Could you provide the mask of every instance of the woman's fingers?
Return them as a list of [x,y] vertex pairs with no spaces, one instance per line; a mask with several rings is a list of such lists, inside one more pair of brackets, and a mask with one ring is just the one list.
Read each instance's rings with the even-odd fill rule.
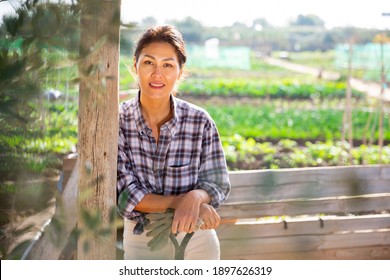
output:
[[199,207],[200,203],[198,197],[198,192],[189,192],[183,196],[181,203],[176,207],[173,219],[172,228],[172,233],[183,232],[189,233],[196,230],[196,225],[199,215]]
[[214,229],[218,227],[220,223],[220,220],[219,219],[216,219],[212,220],[208,220],[204,221],[204,222],[201,226],[200,228],[203,229]]
[[175,213],[172,224],[172,232],[175,234],[179,232],[184,232],[188,233],[192,232],[196,230],[197,216],[194,215],[190,213],[189,214],[185,214],[178,212],[180,213]]
[[[190,233],[195,231],[199,229],[214,229],[218,227],[220,223],[220,218],[218,214],[214,208],[210,205],[206,203],[199,204],[196,199],[193,199],[193,193],[189,193],[184,196],[184,200],[176,207],[173,219],[172,226],[172,232],[175,234],[179,232],[183,232]],[[203,221],[202,225],[198,224],[198,219]]]
[[203,221],[204,223],[201,227],[201,229],[214,229],[218,227],[220,223],[220,218],[218,214],[215,209],[211,206],[207,204],[202,204],[201,206],[200,213],[200,217]]

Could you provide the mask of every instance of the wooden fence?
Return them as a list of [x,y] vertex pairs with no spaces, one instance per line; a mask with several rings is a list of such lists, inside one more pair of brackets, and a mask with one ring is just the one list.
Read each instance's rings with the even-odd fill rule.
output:
[[355,166],[351,167],[336,167],[230,172],[232,191],[227,203],[218,211],[223,220],[218,232],[221,243],[222,259],[390,259],[390,166]]
[[[264,170],[230,172],[229,176],[232,184],[232,190],[228,200],[219,210],[222,222],[217,231],[221,244],[221,259],[390,259],[390,165],[366,166]],[[60,258],[69,236],[76,224],[77,173],[76,158],[69,158],[64,161],[63,192],[62,213],[69,214],[64,217],[65,225],[59,236],[53,227],[47,226],[42,238],[36,241],[26,254],[28,259],[56,259]],[[52,236],[51,231],[56,233],[58,241],[55,247],[47,237]]]

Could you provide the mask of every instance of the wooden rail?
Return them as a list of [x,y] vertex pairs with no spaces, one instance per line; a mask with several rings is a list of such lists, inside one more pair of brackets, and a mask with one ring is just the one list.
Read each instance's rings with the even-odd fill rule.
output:
[[222,218],[222,224],[218,229],[221,246],[222,259],[390,259],[390,166],[353,166],[345,167],[309,168],[231,172],[232,191],[226,204],[218,212]]
[[77,199],[78,189],[78,175],[77,158],[75,157],[64,158],[63,167],[62,182],[61,199],[58,200],[57,206],[53,217],[47,217],[52,220],[45,228],[39,239],[33,241],[24,254],[24,259],[47,260],[51,260],[60,259],[62,253],[69,241],[71,233],[76,226],[78,213]]
[[[376,166],[362,166],[242,171],[228,173],[232,184],[232,190],[227,202],[218,210],[222,220],[217,232],[220,239],[222,259],[390,259],[390,165],[380,165]],[[42,236],[30,249],[27,255],[29,259],[58,259],[66,244],[72,230],[76,224],[77,173],[74,168],[76,161],[76,157],[64,159],[63,194],[63,207],[57,209],[54,219],[62,218],[65,225],[59,235],[54,226],[49,224]],[[53,235],[57,235],[56,247],[51,243]]]

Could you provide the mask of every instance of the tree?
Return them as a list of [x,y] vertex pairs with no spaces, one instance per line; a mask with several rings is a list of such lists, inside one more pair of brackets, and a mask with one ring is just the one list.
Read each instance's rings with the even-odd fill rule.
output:
[[181,21],[174,20],[169,22],[171,24],[175,26],[183,33],[183,37],[186,42],[191,43],[200,43],[203,39],[203,27],[201,23],[197,20],[191,17],[187,17]]
[[324,27],[325,23],[321,18],[313,14],[305,15],[300,14],[294,22],[293,20],[290,24],[293,26],[315,26]]
[[258,28],[258,30],[260,25],[261,27],[262,28],[271,27],[270,23],[265,19],[263,18],[257,18],[259,19],[255,19],[252,24],[252,28]]
[[146,27],[148,27],[153,26],[157,24],[157,19],[153,17],[149,16],[150,17],[143,18],[141,22],[141,26]]
[[79,202],[79,213],[78,226],[80,234],[78,242],[78,259],[115,259],[116,245],[116,228],[114,224],[116,211],[116,173],[118,130],[118,95],[120,19],[120,0],[105,1],[95,0],[81,0],[81,31],[79,71],[81,76],[79,103]]

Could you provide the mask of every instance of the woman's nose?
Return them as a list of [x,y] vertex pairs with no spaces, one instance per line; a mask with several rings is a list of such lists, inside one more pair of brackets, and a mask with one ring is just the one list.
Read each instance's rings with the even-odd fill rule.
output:
[[161,67],[157,66],[155,67],[154,68],[152,74],[152,75],[156,76],[160,76],[162,74],[162,70]]

